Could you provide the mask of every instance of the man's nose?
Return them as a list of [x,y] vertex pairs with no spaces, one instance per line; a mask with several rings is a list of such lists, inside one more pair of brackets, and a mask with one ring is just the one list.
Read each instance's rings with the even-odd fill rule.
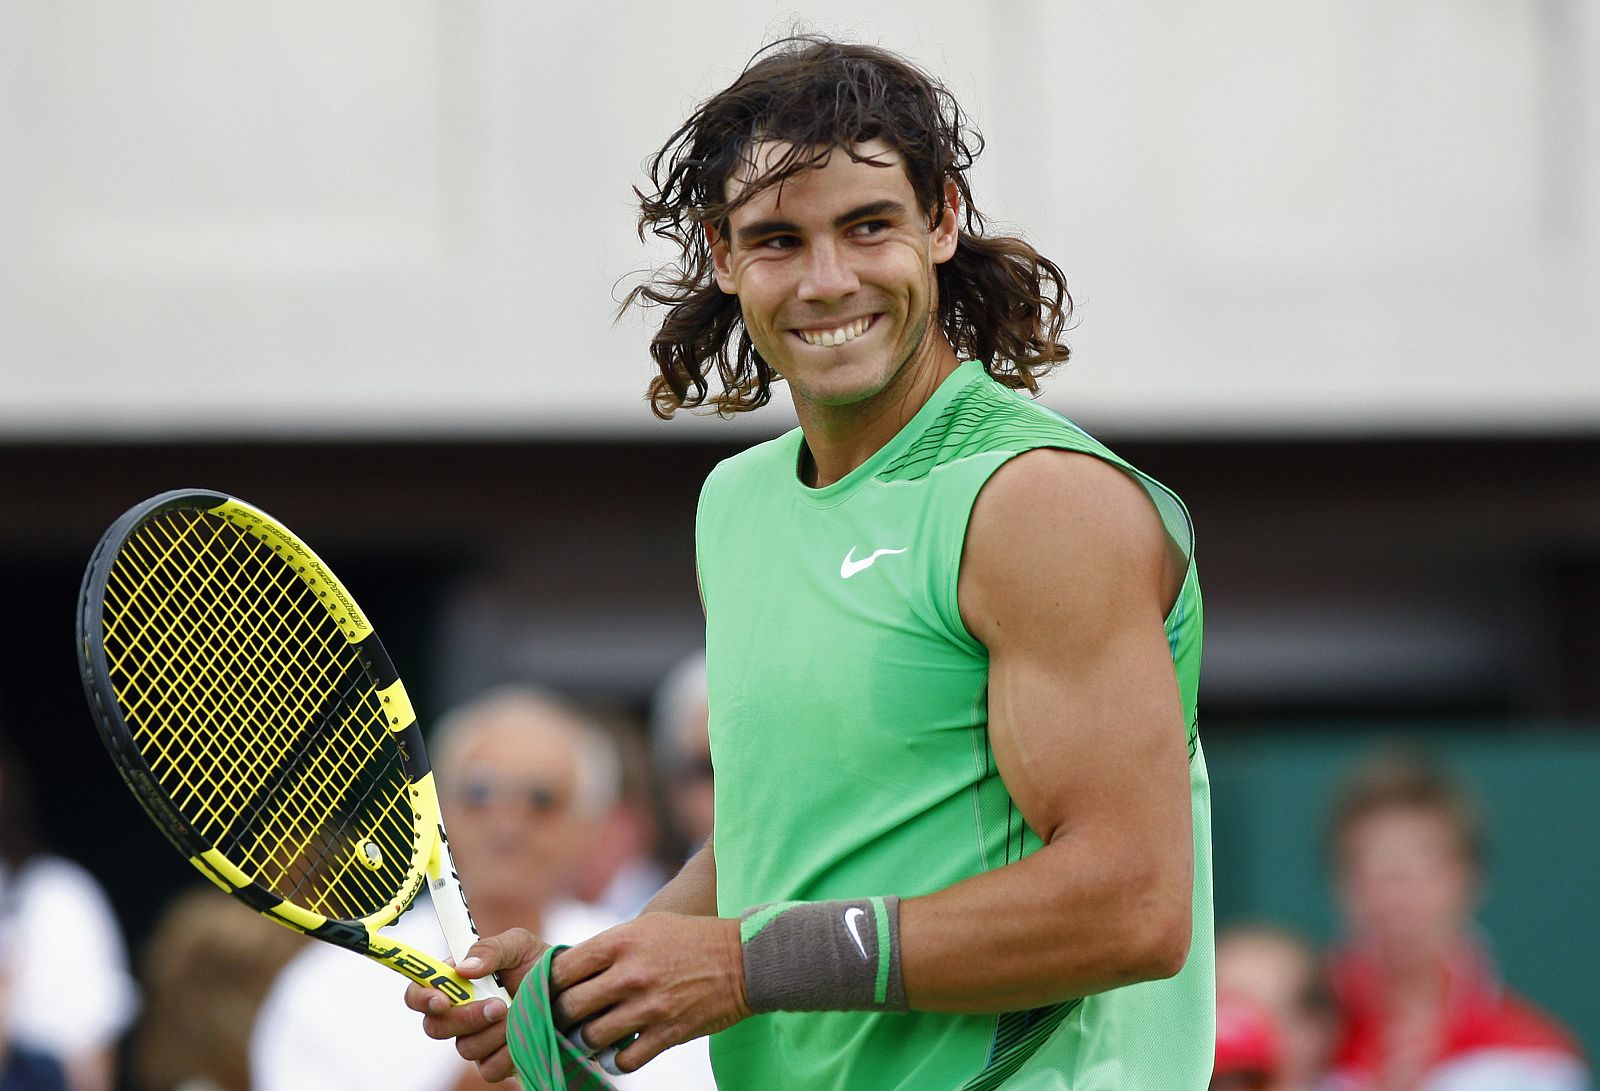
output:
[[859,288],[859,280],[837,243],[830,240],[809,246],[799,292],[802,299],[817,301],[835,300],[847,295]]

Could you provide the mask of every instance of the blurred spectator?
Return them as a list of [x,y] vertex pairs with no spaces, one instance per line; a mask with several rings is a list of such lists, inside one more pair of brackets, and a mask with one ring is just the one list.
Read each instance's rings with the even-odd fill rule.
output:
[[708,712],[705,653],[701,651],[680,662],[659,685],[652,702],[650,735],[653,754],[661,783],[668,831],[676,849],[674,863],[680,863],[698,850],[712,834],[714,805],[713,780],[708,731]]
[[521,926],[542,935],[553,927],[603,928],[610,921],[585,909],[572,896],[583,859],[594,849],[603,821],[619,799],[621,774],[618,758],[607,734],[586,715],[542,693],[521,686],[497,690],[442,718],[429,746],[453,853],[477,922],[486,935]]
[[622,920],[635,916],[670,877],[655,857],[660,836],[655,800],[655,776],[636,724],[610,723],[603,725],[619,766],[619,795],[600,822],[593,849],[583,856],[572,890],[575,896]]
[[1282,1070],[1280,1037],[1269,1012],[1256,1002],[1246,997],[1226,993],[1219,990],[1216,1013],[1217,1040],[1216,1057],[1210,1091],[1271,1091],[1278,1086]]
[[144,1091],[252,1091],[249,1075],[249,1036],[258,1010],[279,969],[309,940],[252,912],[210,886],[181,893],[166,906],[140,956],[146,1003],[133,1037],[132,1070]]
[[[54,1056],[65,1066],[70,1091],[110,1091],[115,1083],[116,1044],[132,1020],[137,1007],[137,991],[128,969],[126,950],[116,917],[100,885],[83,868],[61,857],[40,852],[35,839],[27,777],[15,754],[0,738],[0,880],[8,891],[13,921],[11,994],[4,1013],[12,1043],[24,1051]],[[71,982],[70,1002],[62,993],[62,982]],[[42,964],[47,953],[52,964],[48,973]]]
[[[480,931],[485,935],[524,926],[552,943],[575,943],[618,921],[570,895],[581,858],[593,848],[604,818],[618,797],[618,763],[605,733],[575,710],[531,689],[508,687],[464,706],[442,720],[429,747],[455,861]],[[417,1017],[401,1001],[404,984],[392,971],[325,944],[313,943],[288,964],[275,982],[257,1022],[251,1052],[255,1091],[461,1091],[486,1086],[449,1043],[426,1038]],[[449,953],[429,907],[420,905],[385,932],[441,957]],[[618,1088],[700,1088],[710,1083],[673,1081],[675,1065],[694,1054],[679,1047],[634,1076],[617,1081]]]
[[1328,840],[1347,940],[1332,962],[1333,983],[1343,1022],[1335,1069],[1346,1087],[1363,1091],[1576,1091],[1591,1084],[1572,1037],[1556,1021],[1505,989],[1473,919],[1483,884],[1486,850],[1482,821],[1473,803],[1446,774],[1415,755],[1395,751],[1367,764],[1347,783],[1337,801]]
[[1332,1002],[1325,979],[1323,955],[1308,939],[1286,929],[1265,924],[1242,924],[1225,929],[1217,936],[1216,955],[1218,995],[1240,996],[1254,1002],[1271,1020],[1278,1046],[1278,1064],[1275,1077],[1263,1086],[1266,1091],[1325,1091],[1336,1025]]
[[15,940],[16,922],[9,889],[0,875],[0,1091],[67,1091],[66,1076],[59,1062],[51,1055],[12,1042],[7,1016],[10,1004],[13,981],[13,968],[17,953]]

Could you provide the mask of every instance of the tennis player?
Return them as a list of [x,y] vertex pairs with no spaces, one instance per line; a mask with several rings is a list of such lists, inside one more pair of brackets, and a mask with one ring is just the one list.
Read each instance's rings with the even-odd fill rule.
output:
[[[801,427],[720,464],[705,483],[697,523],[699,579],[707,617],[710,730],[715,776],[715,835],[637,918],[557,955],[550,967],[555,1019],[632,1071],[675,1042],[710,1033],[718,1085],[727,1088],[1070,1088],[1076,1091],[1204,1089],[1214,1056],[1213,969],[1207,776],[1194,722],[1202,617],[1188,517],[1175,496],[1027,394],[1069,352],[1060,338],[1071,304],[1059,269],[1020,238],[987,233],[967,176],[981,142],[943,86],[891,52],[805,37],[765,49],[730,87],[705,102],[655,157],[641,225],[680,247],[679,262],[637,293],[666,312],[653,344],[655,412],[705,405],[729,413],[759,408],[785,382]],[[443,997],[413,986],[407,1002],[490,1077],[508,1076],[527,1004],[490,1001],[447,1011]],[[514,987],[545,946],[516,930],[484,940],[460,969],[472,977],[500,968]]]

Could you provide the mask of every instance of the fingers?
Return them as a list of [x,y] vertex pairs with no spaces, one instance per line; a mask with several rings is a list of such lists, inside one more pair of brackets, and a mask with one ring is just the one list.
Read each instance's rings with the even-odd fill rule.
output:
[[456,966],[458,973],[467,978],[479,978],[497,972],[508,991],[515,991],[531,965],[543,952],[547,945],[525,929],[518,928],[476,941]]
[[[548,946],[525,929],[513,929],[506,932],[476,941],[455,968],[461,976],[470,980],[485,978],[493,974],[509,993],[514,993],[531,966]],[[451,999],[438,990],[413,983],[406,988],[405,1001],[407,1007],[425,1015],[446,1013],[452,1005]],[[478,995],[483,997],[484,991],[479,989]]]
[[[407,1007],[424,1015],[448,1012],[455,1005],[455,1001],[438,990],[413,983],[406,989],[404,1000]],[[487,995],[479,994],[479,1000],[488,999]]]
[[611,1010],[588,1021],[579,1024],[566,1033],[566,1037],[585,1054],[592,1055],[600,1053],[613,1046],[620,1047],[630,1044],[634,1036],[643,1029],[644,1023],[642,1015],[636,1006],[625,1006]]
[[647,1028],[639,1033],[632,1043],[617,1051],[614,1062],[615,1066],[620,1073],[630,1073],[636,1071],[667,1049],[679,1043],[679,1039],[671,1032],[658,1028]]
[[[515,1069],[508,1047],[502,1047],[486,1058],[476,1062],[477,1071],[484,1080],[491,1083],[499,1082],[515,1075]],[[518,1087],[514,1079],[507,1087],[512,1088]]]
[[552,999],[552,1019],[559,1030],[566,1031],[626,998],[622,995],[603,978],[590,978],[560,992]]
[[[409,1009],[423,1014],[423,1030],[429,1037],[439,1040],[454,1039],[458,1055],[475,1063],[482,1078],[490,1082],[504,1081],[515,1073],[506,1042],[507,1003],[498,997],[455,1005],[441,991],[412,983],[406,990],[405,1003]],[[476,941],[454,968],[466,979],[483,979],[494,973],[509,992],[515,990],[547,946],[526,929],[514,929]]]
[[513,1075],[514,1069],[506,1043],[506,1004],[497,998],[454,1006],[446,996],[434,989],[413,985],[406,991],[406,1003],[412,1010],[424,1013],[423,1030],[431,1038],[438,1040],[454,1040],[457,1054],[477,1065],[479,1072],[487,1082],[499,1082]]
[[445,1007],[449,1007],[449,1002],[438,990],[426,987],[414,982],[407,986],[404,996],[404,1001],[407,1007],[416,1012],[426,1014],[430,1012],[443,1009],[434,1006],[433,1000],[443,1001]]
[[[500,1024],[500,1039],[504,1038],[503,1021],[506,1011],[506,1004],[498,998],[452,1006],[447,998],[433,990],[426,990],[438,998],[442,1006],[413,1009],[424,1011],[423,1030],[429,1037],[441,1040],[476,1034]],[[427,1002],[431,1005],[435,1002],[430,997]]]
[[[728,928],[737,935],[738,922],[694,919],[648,914],[557,955],[551,968],[554,990],[552,1018],[561,1030],[582,1026],[581,1043],[585,1052],[617,1051],[616,1063],[621,1071],[633,1071],[681,1041],[726,1028],[746,1015],[730,992],[720,966]],[[731,948],[737,959],[739,949],[736,937]]]
[[506,1047],[507,1037],[503,1006],[492,1000],[490,1003],[503,1009],[479,1029],[454,1035],[456,1051],[464,1059],[477,1063],[486,1062],[498,1052]]
[[593,938],[562,951],[553,960],[551,966],[551,993],[560,993],[598,974],[607,968],[613,960],[613,953],[607,941],[611,929]]

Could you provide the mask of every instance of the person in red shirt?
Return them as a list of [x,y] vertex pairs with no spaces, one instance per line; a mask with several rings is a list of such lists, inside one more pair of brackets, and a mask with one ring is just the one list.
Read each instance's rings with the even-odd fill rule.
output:
[[1589,1072],[1571,1035],[1554,1019],[1503,987],[1473,918],[1482,887],[1485,853],[1483,826],[1475,805],[1445,773],[1416,756],[1394,752],[1357,771],[1338,798],[1328,840],[1346,938],[1331,961],[1332,985],[1340,1011],[1341,1029],[1334,1065],[1338,1086],[1355,1091],[1582,1091],[1591,1087]]
[[1269,1016],[1278,1042],[1278,1062],[1274,1077],[1263,1086],[1263,1091],[1334,1091],[1327,1079],[1334,1041],[1335,1019],[1325,971],[1326,957],[1322,949],[1300,933],[1282,926],[1260,922],[1236,923],[1218,932],[1216,947],[1216,976],[1219,995],[1219,1067],[1224,1052],[1220,1028],[1224,1001],[1236,996],[1251,1000]]
[[1216,1057],[1209,1091],[1274,1091],[1282,1072],[1281,1035],[1269,1012],[1262,1005],[1239,994],[1219,990],[1216,1012]]

